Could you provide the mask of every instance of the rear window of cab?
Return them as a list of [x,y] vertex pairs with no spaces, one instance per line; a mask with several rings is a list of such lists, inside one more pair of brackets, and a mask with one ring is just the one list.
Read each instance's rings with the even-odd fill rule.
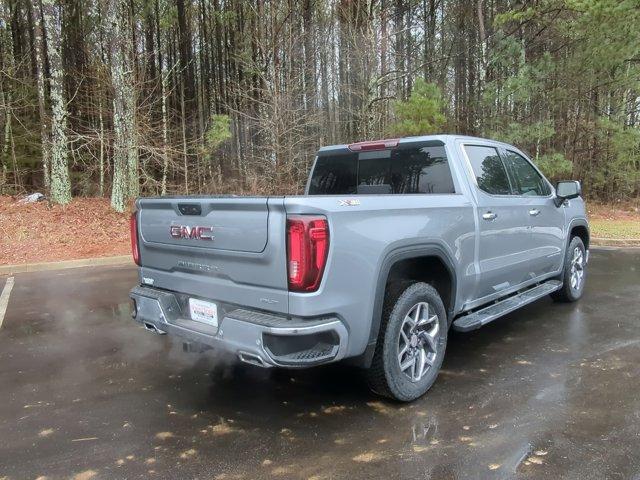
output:
[[450,194],[455,192],[452,176],[445,148],[443,142],[424,142],[402,143],[397,148],[375,151],[354,152],[349,150],[324,152],[319,152],[310,181],[308,194],[313,195],[378,194]]

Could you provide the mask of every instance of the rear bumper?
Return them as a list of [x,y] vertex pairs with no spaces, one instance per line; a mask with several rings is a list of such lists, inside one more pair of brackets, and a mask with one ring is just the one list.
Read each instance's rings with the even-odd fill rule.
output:
[[229,352],[237,356],[242,361],[264,367],[305,367],[337,361],[344,358],[347,350],[348,332],[342,321],[335,317],[329,317],[309,319],[291,318],[223,305],[219,310],[219,324],[218,328],[190,319],[184,303],[186,296],[150,287],[137,286],[129,294],[134,303],[132,318],[148,329],[162,334],[166,333],[180,337],[186,341]]

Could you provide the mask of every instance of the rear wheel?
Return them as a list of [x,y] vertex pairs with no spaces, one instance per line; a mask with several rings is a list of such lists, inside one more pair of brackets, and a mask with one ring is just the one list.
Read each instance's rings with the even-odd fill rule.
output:
[[385,300],[385,304],[380,332],[372,364],[367,374],[370,386],[374,392],[401,401],[411,401],[421,396],[432,386],[439,372],[445,353],[448,325],[446,311],[438,292],[431,286],[425,283],[413,283],[394,295],[391,291]]
[[555,301],[564,302],[574,302],[581,298],[583,293],[586,279],[586,250],[583,242],[581,238],[576,236],[572,238],[566,253],[563,273],[561,279],[563,283],[562,287],[558,290],[552,293],[551,296]]

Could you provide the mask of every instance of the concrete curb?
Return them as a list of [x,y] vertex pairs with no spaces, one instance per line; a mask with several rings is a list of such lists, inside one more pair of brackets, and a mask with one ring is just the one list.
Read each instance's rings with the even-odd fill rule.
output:
[[631,247],[631,248],[640,246],[640,239],[618,239],[606,238],[592,237],[591,242],[593,245],[609,247]]
[[21,273],[67,269],[92,266],[97,266],[134,265],[133,261],[130,255],[119,256],[91,258],[53,262],[48,262],[24,264],[0,266],[0,275],[7,275]]

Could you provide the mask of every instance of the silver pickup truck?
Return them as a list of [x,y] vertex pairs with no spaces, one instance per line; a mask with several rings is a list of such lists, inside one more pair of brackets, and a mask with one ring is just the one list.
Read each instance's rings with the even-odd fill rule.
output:
[[218,348],[236,355],[240,361],[263,367],[299,368],[345,360],[364,368],[373,391],[406,402],[425,394],[435,380],[443,360],[449,328],[469,332],[548,294],[558,301],[576,301],[584,291],[590,233],[578,181],[559,182],[554,189],[523,152],[510,145],[485,139],[451,135],[434,135],[323,147],[317,155],[303,196],[242,197],[230,196],[139,198],[131,222],[132,255],[139,266],[139,284],[131,292],[134,319],[153,333],[181,336],[188,351]]

